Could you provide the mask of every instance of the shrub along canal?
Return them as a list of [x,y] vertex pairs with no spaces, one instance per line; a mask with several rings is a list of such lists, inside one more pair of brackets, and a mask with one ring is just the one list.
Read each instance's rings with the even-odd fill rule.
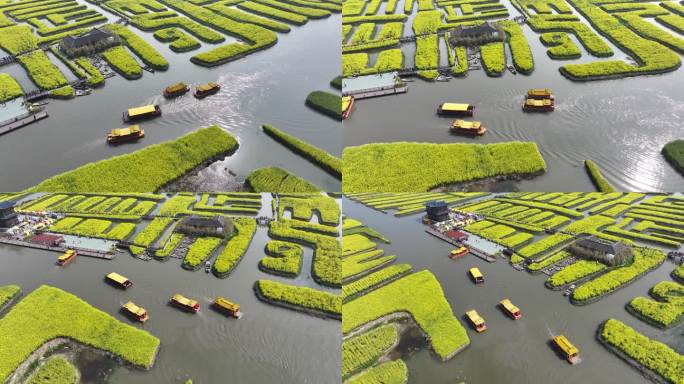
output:
[[[584,160],[589,159],[596,162],[604,175],[617,190],[664,191],[684,190],[684,180],[666,161],[660,152],[665,144],[680,137],[683,96],[680,90],[682,86],[681,70],[655,76],[643,76],[607,81],[573,82],[562,76],[557,69],[570,62],[550,59],[538,36],[527,24],[522,29],[532,50],[535,68],[531,75],[513,74],[507,71],[499,78],[489,78],[483,70],[470,70],[466,78],[455,78],[448,82],[428,82],[418,79],[409,83],[409,91],[404,94],[357,101],[349,119],[345,120],[344,146],[403,141],[439,143],[489,143],[521,140],[536,142],[548,166],[548,172],[531,180],[479,186],[475,190],[576,191],[595,191],[583,167]],[[474,120],[481,121],[488,130],[485,136],[474,138],[449,134],[451,118],[438,117],[435,112],[438,105],[447,101],[475,104]],[[522,113],[523,94],[530,88],[549,88],[555,93],[556,111],[546,114]],[[615,53],[612,58],[591,57],[582,45],[578,44],[583,56],[574,63],[624,59],[626,54],[602,36]],[[414,65],[415,43],[402,44],[406,68]],[[412,15],[404,25],[404,35],[412,35],[412,19],[419,8],[414,6]],[[509,2],[501,2],[508,8],[511,18],[520,14]],[[446,54],[440,57],[441,65],[447,65]],[[508,64],[512,60],[507,48]]]
[[[437,277],[456,316],[467,327],[471,342],[470,346],[447,362],[441,362],[428,347],[402,358],[408,365],[409,383],[452,383],[462,381],[484,383],[522,382],[529,383],[622,383],[626,384],[649,383],[640,373],[611,353],[596,340],[598,326],[609,318],[616,318],[649,338],[664,342],[680,353],[684,353],[684,327],[680,326],[664,331],[650,326],[631,315],[623,307],[636,296],[648,297],[648,290],[660,281],[669,280],[674,264],[668,261],[642,278],[593,304],[579,307],[571,305],[561,291],[553,291],[544,287],[545,275],[533,275],[513,269],[505,259],[491,264],[471,255],[455,261],[449,259],[448,254],[454,247],[426,233],[418,215],[399,218],[373,210],[349,199],[343,199],[345,216],[361,221],[391,240],[390,244],[379,244],[387,255],[397,254],[396,264],[409,263],[416,272],[427,268]],[[569,365],[550,345],[551,334],[564,334],[581,350],[582,362],[578,365]],[[477,334],[463,318],[464,312],[475,308],[486,321],[488,331]],[[522,310],[523,318],[515,321],[506,316],[498,306],[498,301],[508,298]],[[478,267],[486,277],[484,285],[473,285],[466,272],[472,267]],[[409,337],[402,342],[414,346],[421,344]],[[390,355],[397,358],[396,351]]]
[[[121,253],[111,262],[81,256],[63,269],[55,265],[56,253],[12,246],[0,246],[1,260],[7,266],[0,269],[0,285],[15,284],[21,286],[24,296],[44,283],[60,288],[76,295],[95,307],[115,316],[118,320],[140,327],[119,312],[120,305],[131,299],[148,311],[151,319],[141,327],[161,339],[161,345],[156,362],[150,371],[134,370],[114,366],[107,383],[183,383],[188,377],[199,383],[237,382],[242,383],[339,383],[340,361],[339,321],[327,320],[263,303],[256,298],[252,289],[255,280],[263,278],[326,290],[311,280],[309,260],[295,281],[260,272],[257,264],[264,255],[263,247],[268,239],[266,227],[259,227],[251,245],[241,262],[227,279],[219,279],[202,271],[192,272],[179,268],[180,260],[172,259],[165,262],[135,260],[127,253]],[[239,321],[209,309],[209,302],[216,296],[224,296],[240,304],[244,315]],[[198,300],[203,308],[195,316],[169,306],[168,300],[175,292]],[[127,291],[117,290],[104,282],[102,278],[113,270],[133,280],[135,285]],[[90,364],[86,362],[80,366],[89,372],[82,373],[86,383],[103,382],[92,371],[103,367],[107,363]],[[311,259],[310,249],[303,257]]]
[[[327,190],[341,190],[340,181],[265,135],[261,129],[261,124],[270,124],[336,156],[341,154],[342,140],[338,121],[312,110],[305,105],[306,96],[313,90],[335,91],[328,84],[340,72],[339,47],[328,42],[339,39],[340,14],[334,14],[328,18],[310,21],[303,27],[293,28],[288,34],[279,34],[279,42],[271,48],[213,68],[200,67],[190,62],[192,56],[216,47],[205,43],[200,50],[184,53],[173,53],[168,44],[155,41],[152,32],[143,32],[130,25],[129,29],[155,47],[170,63],[168,71],[144,72],[140,80],[129,81],[119,76],[107,79],[104,88],[95,89],[91,95],[70,100],[50,100],[47,108],[50,118],[0,137],[0,163],[4,164],[3,190],[21,190],[32,186],[49,177],[91,162],[134,151],[158,142],[172,139],[199,128],[217,124],[235,136],[241,144],[238,151],[224,161],[217,161],[187,182],[182,183],[182,188],[211,190],[235,188],[254,168],[279,165]],[[150,103],[160,104],[163,112],[160,118],[141,122],[146,137],[138,142],[109,147],[104,137],[111,129],[125,126],[120,116],[128,108]],[[212,81],[221,84],[220,93],[198,101],[189,93],[177,99],[165,100],[162,95],[163,88],[180,81],[196,86]],[[2,66],[2,71],[11,74],[27,92],[36,89],[21,66],[16,63]],[[316,60],[302,60],[314,56]]]

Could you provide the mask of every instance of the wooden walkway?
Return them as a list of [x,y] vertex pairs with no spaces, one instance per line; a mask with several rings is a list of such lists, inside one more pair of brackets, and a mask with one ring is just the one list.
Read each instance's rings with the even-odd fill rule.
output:
[[29,114],[23,115],[12,120],[0,123],[0,136],[10,132],[48,117],[48,113],[46,111],[42,111],[34,114]]
[[450,74],[452,69],[452,67],[447,65],[448,66],[442,66],[435,68],[423,69],[419,69],[415,67],[407,68],[402,69],[398,71],[397,72],[399,76],[414,76],[418,74],[418,72],[431,70],[435,70],[439,72],[440,73],[445,73]]
[[[497,259],[496,257],[471,245],[467,245],[470,251],[469,253],[491,263],[496,261]],[[443,234],[431,228],[429,228],[424,231],[434,236],[455,246],[461,246],[462,243]]]
[[35,90],[25,94],[25,100],[31,102],[29,101],[33,101],[45,98],[45,97],[49,96],[50,92],[49,90]]
[[[5,244],[25,247],[44,250],[57,252],[64,253],[69,248],[63,247],[55,247],[38,244],[33,243],[20,240],[3,237],[0,237],[0,244]],[[111,260],[116,256],[113,254],[106,253],[99,251],[87,249],[83,249],[75,248],[77,251],[79,256],[84,256],[108,260]]]

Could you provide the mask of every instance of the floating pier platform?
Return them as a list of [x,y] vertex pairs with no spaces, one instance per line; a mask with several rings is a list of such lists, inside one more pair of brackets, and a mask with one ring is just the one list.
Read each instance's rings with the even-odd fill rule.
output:
[[[478,248],[468,244],[469,249],[471,254],[491,263],[495,262],[497,259],[496,257]],[[429,228],[424,231],[438,238],[455,246],[460,246],[463,244],[456,240],[449,237],[442,233],[431,228]]]
[[[28,242],[20,240],[3,237],[0,237],[0,244],[5,244],[19,246],[56,252],[63,253],[72,248],[66,247],[58,247],[50,246]],[[115,255],[98,251],[85,249],[75,248],[78,252],[78,256],[84,256],[108,260],[114,259]]]
[[2,135],[23,127],[48,117],[47,111],[42,111],[34,114],[29,114],[20,116],[14,119],[10,120],[0,123],[0,135]]

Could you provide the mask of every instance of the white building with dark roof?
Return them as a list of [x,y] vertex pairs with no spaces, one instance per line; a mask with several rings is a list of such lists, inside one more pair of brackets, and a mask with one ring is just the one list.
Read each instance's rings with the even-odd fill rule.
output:
[[613,242],[608,242],[601,240],[595,236],[587,236],[576,240],[569,248],[571,253],[581,258],[599,261],[610,266],[622,265],[631,261],[633,256],[632,250],[628,245],[621,241]]
[[70,57],[73,57],[87,55],[101,51],[113,46],[121,44],[120,38],[115,34],[103,28],[93,28],[89,31],[77,36],[67,36],[63,38],[59,44],[60,50]]

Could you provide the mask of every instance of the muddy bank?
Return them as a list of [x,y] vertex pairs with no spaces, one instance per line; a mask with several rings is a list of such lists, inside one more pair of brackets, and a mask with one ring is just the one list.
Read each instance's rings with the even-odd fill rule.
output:
[[481,179],[462,182],[443,185],[431,188],[428,192],[509,192],[519,192],[520,190],[518,183],[524,180],[531,180],[545,172],[537,172],[529,174],[520,174],[500,175]]

